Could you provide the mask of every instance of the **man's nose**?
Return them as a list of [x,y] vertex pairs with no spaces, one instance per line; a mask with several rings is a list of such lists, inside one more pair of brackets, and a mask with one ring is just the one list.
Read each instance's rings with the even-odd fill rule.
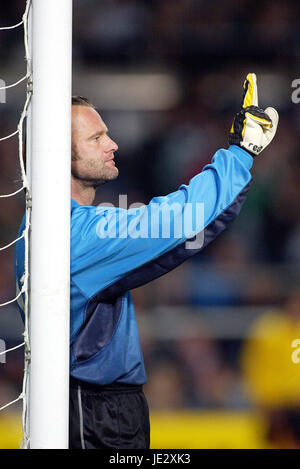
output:
[[109,140],[108,145],[109,150],[108,151],[112,152],[116,152],[118,150],[118,146],[116,142],[109,137],[108,136]]

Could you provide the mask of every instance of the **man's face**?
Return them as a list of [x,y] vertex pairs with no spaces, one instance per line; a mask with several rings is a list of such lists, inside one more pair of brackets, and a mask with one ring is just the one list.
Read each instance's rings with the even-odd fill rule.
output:
[[72,176],[76,179],[82,181],[85,185],[96,187],[116,178],[119,172],[114,162],[114,152],[118,150],[118,146],[107,134],[108,130],[102,119],[96,110],[92,108],[84,106],[74,105],[72,108]]

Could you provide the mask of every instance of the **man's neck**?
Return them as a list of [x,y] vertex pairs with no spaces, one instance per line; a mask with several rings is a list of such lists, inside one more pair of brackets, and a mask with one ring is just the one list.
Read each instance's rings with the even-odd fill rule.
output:
[[96,191],[94,187],[90,186],[84,186],[80,181],[76,180],[72,177],[71,178],[71,198],[81,205],[92,205],[94,200]]

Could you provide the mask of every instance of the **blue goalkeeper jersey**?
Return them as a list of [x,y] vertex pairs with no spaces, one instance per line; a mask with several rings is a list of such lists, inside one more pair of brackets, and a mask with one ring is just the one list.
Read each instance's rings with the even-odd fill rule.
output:
[[[105,385],[117,382],[137,385],[145,383],[146,377],[137,324],[130,290],[145,284],[165,274],[202,249],[216,237],[238,214],[245,199],[251,180],[252,156],[238,146],[232,146],[227,150],[222,149],[216,152],[211,163],[205,166],[202,172],[191,179],[188,185],[181,185],[177,191],[165,196],[153,198],[148,205],[126,210],[108,206],[84,206],[72,200],[71,209],[71,299],[70,372],[73,377],[83,381],[100,385]],[[24,270],[24,239],[17,243],[15,253],[15,269],[18,288],[22,288],[22,278]],[[193,210],[196,206],[203,207],[202,216],[196,217]],[[166,222],[166,212],[174,222],[170,230]],[[197,245],[195,236],[200,234],[202,241]],[[24,219],[19,233],[21,234],[24,228]],[[19,308],[22,313],[22,296]]]

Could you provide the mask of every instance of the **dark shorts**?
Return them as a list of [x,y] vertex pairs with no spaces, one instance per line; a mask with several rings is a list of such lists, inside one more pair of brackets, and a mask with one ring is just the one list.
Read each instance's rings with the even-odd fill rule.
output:
[[71,379],[70,384],[70,412],[69,449],[148,449],[150,445],[150,433],[149,412],[147,402],[141,386],[137,386],[122,384],[114,384],[107,386],[98,386]]

